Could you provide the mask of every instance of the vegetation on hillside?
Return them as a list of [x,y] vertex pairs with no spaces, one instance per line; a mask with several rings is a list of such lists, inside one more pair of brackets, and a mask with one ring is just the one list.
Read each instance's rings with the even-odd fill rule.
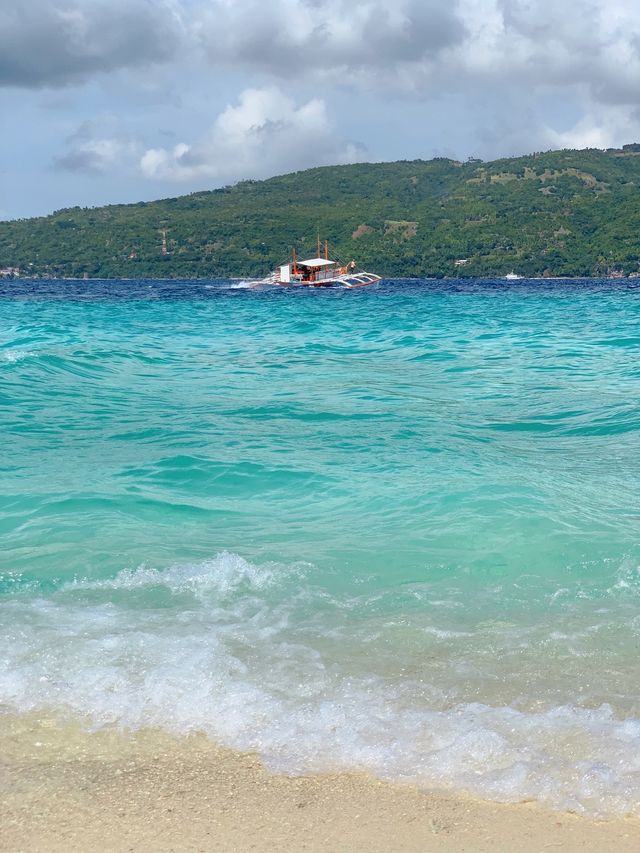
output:
[[554,151],[489,162],[474,160],[462,163],[446,159],[324,167],[176,198],[138,204],[60,210],[51,216],[0,223],[0,266],[20,267],[22,274],[103,277],[259,276],[286,260],[294,245],[300,256],[316,253],[316,236],[328,237],[333,253],[345,261],[355,258],[362,266],[385,275],[412,276],[503,275],[513,270],[523,275],[585,276],[640,272],[640,144],[617,150]]

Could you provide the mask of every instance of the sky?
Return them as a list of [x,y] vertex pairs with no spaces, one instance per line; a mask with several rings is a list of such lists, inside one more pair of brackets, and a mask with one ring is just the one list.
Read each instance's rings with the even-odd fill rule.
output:
[[492,159],[554,148],[615,147],[640,140],[640,2],[636,0],[2,0],[0,7],[0,219],[42,215],[60,208],[163,198],[320,165],[437,157]]

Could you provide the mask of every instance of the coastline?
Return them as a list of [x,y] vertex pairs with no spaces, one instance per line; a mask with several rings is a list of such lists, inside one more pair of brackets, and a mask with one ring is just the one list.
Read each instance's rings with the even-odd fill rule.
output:
[[255,755],[236,753],[217,746],[198,733],[179,739],[153,728],[133,733],[105,729],[91,733],[75,721],[59,722],[52,716],[4,714],[0,740],[0,807],[2,814],[1,851],[85,851],[93,848],[111,851],[197,851],[310,851],[314,853],[370,851],[446,851],[487,851],[517,849],[526,853],[550,849],[593,851],[612,849],[625,853],[640,848],[640,819],[622,818],[599,821],[567,813],[549,811],[531,803],[507,805],[481,801],[451,793],[431,793],[357,773],[292,777],[271,774]]

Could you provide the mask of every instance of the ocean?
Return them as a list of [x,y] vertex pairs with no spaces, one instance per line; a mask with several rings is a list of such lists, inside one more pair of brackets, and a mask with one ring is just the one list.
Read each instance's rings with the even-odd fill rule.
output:
[[93,728],[160,727],[175,735],[198,731],[234,750],[255,750],[273,771],[296,774],[363,769],[383,778],[508,802],[526,800],[593,815],[640,814],[640,284],[632,281],[388,281],[360,290],[254,290],[230,281],[15,281],[0,284],[0,713],[55,713]]

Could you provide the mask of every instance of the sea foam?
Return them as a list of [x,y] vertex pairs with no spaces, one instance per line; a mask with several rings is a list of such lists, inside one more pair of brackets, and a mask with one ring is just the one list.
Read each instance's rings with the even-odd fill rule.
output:
[[[289,773],[354,769],[367,770],[385,779],[413,782],[427,789],[455,789],[506,802],[535,799],[553,807],[596,815],[640,813],[640,720],[620,717],[608,704],[590,708],[567,704],[536,709],[532,696],[518,708],[477,701],[456,702],[416,672],[381,667],[362,649],[330,646],[317,620],[307,619],[311,607],[324,607],[324,624],[340,636],[338,612],[351,606],[301,582],[309,570],[305,565],[254,564],[237,555],[223,552],[211,560],[157,570],[146,567],[125,571],[110,579],[69,583],[49,597],[13,596],[2,601],[0,700],[8,710],[53,709],[85,719],[89,725],[130,727],[159,726],[179,735],[198,730],[230,748],[257,751],[271,769]],[[432,642],[462,643],[465,633],[426,626]],[[365,647],[378,637],[385,623],[375,621],[360,629]]]

